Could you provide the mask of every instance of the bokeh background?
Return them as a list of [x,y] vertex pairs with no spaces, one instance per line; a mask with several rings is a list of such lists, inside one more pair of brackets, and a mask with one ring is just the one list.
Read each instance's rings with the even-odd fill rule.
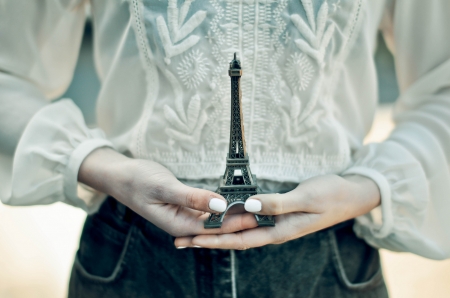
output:
[[[17,207],[4,206],[0,204],[0,298],[58,298],[66,296],[70,271],[86,215],[82,210],[60,203],[47,206]],[[450,297],[450,260],[442,261],[429,260],[407,253],[395,253],[382,250],[383,271],[392,298]],[[88,21],[78,62],[72,83],[64,96],[73,99],[82,110],[88,124],[95,125],[95,102],[100,84],[95,72],[92,54],[92,30]],[[365,142],[381,141],[387,137],[393,126],[391,119],[392,107],[398,95],[393,59],[380,36],[376,59],[379,76],[380,105],[372,129]]]

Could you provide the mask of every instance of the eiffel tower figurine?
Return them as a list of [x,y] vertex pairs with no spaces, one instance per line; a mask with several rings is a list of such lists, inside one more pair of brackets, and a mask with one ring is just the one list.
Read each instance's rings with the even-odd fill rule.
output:
[[[228,203],[228,207],[223,213],[215,214],[211,214],[204,224],[204,228],[220,228],[224,217],[227,211],[233,206],[239,204],[244,204],[248,197],[261,193],[257,185],[256,176],[252,175],[249,164],[249,158],[246,149],[243,120],[240,80],[242,73],[240,62],[236,57],[236,53],[234,53],[234,59],[230,62],[229,75],[231,78],[231,112],[230,135],[229,150],[225,172],[221,179],[220,185],[216,192],[224,197]],[[254,215],[259,226],[275,226],[274,216],[258,215]]]

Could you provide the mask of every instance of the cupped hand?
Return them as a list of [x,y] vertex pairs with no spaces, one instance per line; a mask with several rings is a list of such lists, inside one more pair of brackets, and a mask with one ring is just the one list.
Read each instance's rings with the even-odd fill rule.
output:
[[255,228],[217,235],[202,235],[186,237],[180,237],[175,240],[175,245],[185,247],[200,246],[204,248],[233,249],[240,250],[272,244],[280,244],[306,235],[367,213],[380,204],[380,194],[377,185],[370,179],[362,176],[354,175],[341,177],[336,175],[325,175],[306,180],[293,190],[284,194],[267,194],[250,197],[246,202],[245,209],[256,214],[267,215],[275,215],[276,227]]
[[79,181],[84,183],[98,190],[109,194],[128,207],[163,230],[176,237],[191,235],[230,233],[245,229],[252,228],[257,226],[252,214],[233,214],[225,217],[222,227],[215,229],[204,229],[204,220],[208,217],[210,212],[216,213],[225,211],[227,204],[223,197],[211,191],[190,187],[182,183],[166,168],[158,163],[146,160],[130,159],[108,148],[102,148],[94,151],[84,160],[80,168]]

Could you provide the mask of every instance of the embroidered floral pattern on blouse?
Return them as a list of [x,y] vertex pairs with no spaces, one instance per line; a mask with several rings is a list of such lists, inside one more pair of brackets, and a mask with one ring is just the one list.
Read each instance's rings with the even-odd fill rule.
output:
[[[196,95],[191,98],[186,112],[182,103],[177,104],[177,113],[168,105],[164,105],[164,113],[165,117],[169,122],[173,128],[166,128],[165,131],[172,139],[183,142],[187,142],[193,144],[199,144],[201,132],[208,118],[206,112],[201,109],[201,100],[199,95]],[[180,96],[175,99],[178,101],[182,100]]]
[[[361,0],[348,1],[332,0],[318,1],[304,0],[294,3],[290,0],[203,0],[202,5],[191,5],[194,0],[168,0],[167,10],[163,5],[153,9],[151,0],[133,0],[145,3],[144,10],[146,38],[154,49],[157,72],[160,80],[165,86],[159,90],[158,100],[155,105],[155,117],[148,116],[146,125],[141,131],[148,132],[142,145],[143,158],[152,159],[165,165],[179,177],[210,177],[222,171],[229,137],[230,102],[227,68],[230,58],[235,51],[245,68],[241,81],[245,132],[254,171],[260,178],[268,177],[291,181],[324,173],[336,172],[346,167],[349,161],[349,147],[343,145],[344,136],[335,124],[333,113],[333,75],[346,53],[345,48],[352,35],[358,17]],[[159,122],[166,120],[163,135],[157,129]],[[344,22],[334,23],[341,18],[340,9],[345,11],[346,17]],[[330,147],[324,147],[325,139]]]
[[[293,94],[290,103],[289,112],[281,110],[284,129],[285,141],[294,148],[301,148],[302,143],[309,148],[313,148],[314,144],[313,140],[319,135],[319,127],[318,123],[321,117],[325,115],[322,105],[318,106],[319,101],[324,97],[323,85],[324,79],[325,55],[335,29],[334,22],[328,22],[328,5],[326,1],[322,2],[316,17],[314,13],[312,0],[301,0],[302,4],[305,10],[308,23],[298,14],[293,14],[289,17],[303,38],[294,39],[295,45],[304,53],[294,53],[287,61],[285,69],[286,75]],[[314,74],[314,68],[305,54],[318,64],[318,75],[314,81],[314,85],[310,93],[307,95],[309,99],[302,110],[302,99],[305,95],[300,91],[305,91]]]
[[[204,21],[206,15],[206,11],[198,10],[191,18],[184,22],[189,10],[191,3],[195,0],[185,0],[180,9],[178,9],[177,0],[168,0],[167,16],[168,24],[161,15],[157,17],[157,26],[160,37],[162,41],[165,52],[165,62],[169,65],[171,61],[170,58],[180,54],[191,48],[193,46],[199,41],[200,37],[196,35],[187,36]],[[180,40],[181,42],[177,44]]]
[[300,53],[294,53],[288,60],[286,64],[286,75],[289,81],[297,90],[301,91],[306,90],[315,72],[314,68],[308,59],[304,54]]
[[315,59],[318,63],[320,67],[324,67],[324,58],[326,49],[330,42],[335,29],[335,26],[333,22],[327,22],[328,18],[328,5],[326,1],[323,2],[318,12],[317,17],[314,16],[314,12],[311,0],[302,0],[302,3],[306,12],[308,24],[297,14],[291,15],[291,19],[297,29],[301,32],[303,39],[296,39],[295,44],[301,51]]
[[207,59],[203,57],[203,53],[196,49],[195,49],[184,57],[180,64],[177,68],[178,74],[185,86],[189,89],[194,89],[204,80],[208,73],[209,67],[209,63]]

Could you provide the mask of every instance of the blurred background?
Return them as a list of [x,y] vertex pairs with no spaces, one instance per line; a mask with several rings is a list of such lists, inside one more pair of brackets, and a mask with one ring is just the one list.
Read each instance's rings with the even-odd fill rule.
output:
[[[16,207],[5,206],[0,204],[0,298],[57,298],[66,297],[70,272],[75,253],[78,248],[78,241],[86,215],[82,210],[60,203],[48,206]],[[395,253],[382,250],[383,272],[392,298],[450,297],[450,260],[442,261],[429,260],[407,253]],[[72,84],[63,97],[69,97],[81,108],[88,124],[95,125],[95,101],[99,88],[99,81],[95,73],[92,54],[92,31],[89,22],[86,26],[85,34]],[[380,104],[372,129],[365,142],[379,142],[387,137],[393,126],[391,119],[392,106],[398,95],[393,59],[380,36],[376,57],[377,67],[379,71],[379,82]]]

